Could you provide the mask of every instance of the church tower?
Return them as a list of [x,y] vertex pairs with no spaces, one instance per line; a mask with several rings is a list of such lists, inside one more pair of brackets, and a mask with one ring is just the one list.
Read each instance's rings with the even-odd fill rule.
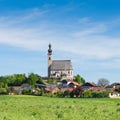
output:
[[50,79],[50,67],[52,63],[52,53],[51,44],[49,44],[48,48],[49,46],[48,53],[48,76]]

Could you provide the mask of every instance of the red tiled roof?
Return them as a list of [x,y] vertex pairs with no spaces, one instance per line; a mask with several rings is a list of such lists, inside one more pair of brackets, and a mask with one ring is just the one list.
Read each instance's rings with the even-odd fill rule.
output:
[[49,88],[45,88],[46,92],[50,92],[53,93],[58,91],[60,89],[58,88],[51,89]]
[[70,82],[77,86],[78,86],[80,85],[76,82]]
[[87,82],[90,84],[94,86],[96,86],[96,84],[92,82]]

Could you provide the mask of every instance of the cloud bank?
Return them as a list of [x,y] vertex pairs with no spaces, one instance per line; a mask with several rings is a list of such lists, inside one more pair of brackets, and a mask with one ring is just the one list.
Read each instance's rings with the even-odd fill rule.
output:
[[[0,44],[5,44],[15,46],[15,47],[19,47],[30,50],[37,50],[35,51],[45,50],[49,42],[51,42],[56,50],[58,50],[63,51],[82,56],[89,58],[97,58],[101,59],[118,58],[119,55],[120,57],[120,42],[119,37],[117,38],[113,36],[106,35],[106,34],[110,27],[106,24],[101,22],[96,23],[90,22],[89,18],[82,18],[78,20],[78,23],[74,23],[76,22],[65,24],[61,27],[61,25],[54,23],[48,19],[43,19],[45,15],[46,16],[50,13],[46,11],[42,11],[36,8],[35,9],[29,10],[28,10],[21,12],[16,16],[1,16],[0,19],[1,23],[0,26]],[[33,23],[33,26],[29,25]]]

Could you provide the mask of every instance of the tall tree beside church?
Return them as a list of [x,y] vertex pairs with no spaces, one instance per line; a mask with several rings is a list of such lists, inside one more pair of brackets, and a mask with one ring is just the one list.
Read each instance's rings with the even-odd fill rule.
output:
[[85,83],[85,79],[78,74],[77,77],[76,75],[74,81],[80,84],[84,84]]

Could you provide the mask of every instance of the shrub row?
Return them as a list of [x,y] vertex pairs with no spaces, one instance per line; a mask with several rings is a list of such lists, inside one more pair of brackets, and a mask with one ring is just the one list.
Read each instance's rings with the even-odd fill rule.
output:
[[75,93],[74,95],[74,92],[64,91],[66,92],[60,92],[60,91],[56,93],[56,97],[75,97],[88,98],[102,98],[109,97],[109,92],[107,91],[105,91],[93,92],[90,90],[85,90],[87,91],[83,91],[78,97]]
[[92,92],[91,90],[87,90],[83,92],[81,96],[81,97],[86,98],[102,98],[109,97],[109,92],[108,91],[104,91]]

